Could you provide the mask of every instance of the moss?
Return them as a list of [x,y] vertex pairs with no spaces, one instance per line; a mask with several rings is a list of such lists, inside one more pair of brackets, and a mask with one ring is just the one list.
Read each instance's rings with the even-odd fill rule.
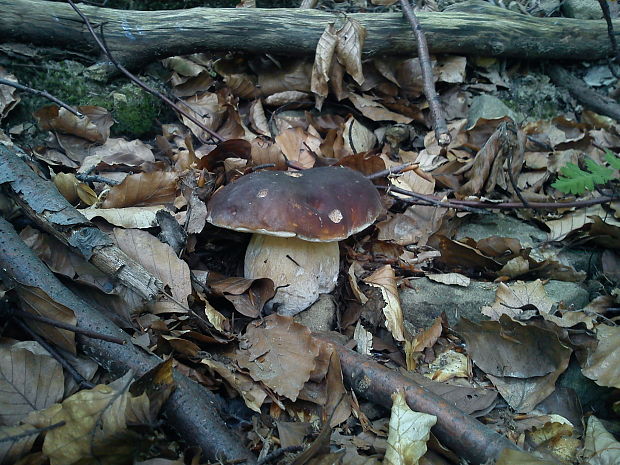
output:
[[[172,112],[167,110],[165,104],[155,97],[123,78],[107,83],[100,83],[86,77],[86,67],[80,63],[70,60],[45,62],[39,67],[16,67],[11,70],[22,83],[39,90],[45,90],[69,105],[97,105],[108,109],[117,123],[111,127],[112,136],[142,137],[154,134],[156,120],[161,118],[172,119]],[[11,124],[32,121],[32,113],[42,106],[50,104],[47,99],[22,92],[22,102],[11,115]],[[161,81],[154,78],[141,76],[142,81],[160,91],[165,91],[165,86]]]
[[517,76],[512,80],[511,89],[497,93],[499,98],[510,108],[526,116],[526,121],[533,121],[549,119],[561,114],[566,109],[565,99],[561,92],[551,83],[546,75],[534,72],[523,76]]

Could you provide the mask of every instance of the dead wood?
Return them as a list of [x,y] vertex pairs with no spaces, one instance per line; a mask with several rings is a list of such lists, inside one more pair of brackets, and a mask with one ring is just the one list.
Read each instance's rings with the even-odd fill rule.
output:
[[[106,317],[79,298],[63,285],[55,276],[21,240],[9,222],[0,216],[0,276],[9,286],[21,284],[41,288],[55,301],[73,310],[79,327],[124,340],[122,345],[78,335],[77,339],[81,350],[91,357],[105,369],[113,374],[120,375],[132,369],[136,375],[142,375],[162,361],[159,358],[145,353],[134,346],[129,336],[118,328]],[[175,372],[176,389],[167,402],[163,411],[169,424],[174,428],[181,438],[191,445],[199,446],[210,460],[235,463],[239,461],[250,464],[256,463],[255,457],[241,445],[240,439],[227,429],[218,412],[219,399],[206,389],[181,374]]]
[[25,214],[41,228],[83,256],[104,273],[140,295],[146,301],[152,301],[163,294],[163,284],[149,273],[140,265],[115,246],[109,238],[82,215],[60,194],[53,184],[37,176],[15,153],[4,146],[0,144],[0,185],[5,185],[6,191],[22,208]]
[[585,107],[595,112],[620,121],[620,106],[616,101],[609,97],[600,94],[589,86],[582,80],[576,77],[567,70],[557,65],[552,65],[548,67],[547,72],[556,86],[563,87],[580,103]]
[[[95,26],[103,24],[103,31],[110,50],[121,64],[135,68],[159,58],[205,51],[234,51],[311,56],[326,25],[337,21],[337,14],[309,9],[217,9],[201,8],[167,11],[126,11],[80,5],[81,10]],[[537,18],[516,13],[474,0],[459,4],[458,11],[419,14],[419,21],[425,33],[431,53],[442,53],[546,59],[592,60],[612,54],[604,21],[557,18]],[[0,0],[0,41],[31,43],[48,46],[56,46],[100,56],[100,51],[80,19],[67,3],[38,0]],[[416,55],[416,42],[406,21],[399,13],[379,14],[347,14],[363,24],[368,32],[363,51],[365,56]],[[615,30],[620,29],[620,22],[615,21]]]
[[473,463],[479,464],[494,461],[505,448],[518,449],[515,445],[503,436],[484,425],[435,394],[408,379],[404,376],[379,364],[368,357],[359,354],[343,346],[330,334],[313,334],[318,338],[331,344],[337,351],[340,359],[345,382],[359,395],[390,409],[392,405],[391,395],[400,389],[404,389],[407,403],[413,410],[435,415],[438,423],[431,429],[440,441],[457,455]]

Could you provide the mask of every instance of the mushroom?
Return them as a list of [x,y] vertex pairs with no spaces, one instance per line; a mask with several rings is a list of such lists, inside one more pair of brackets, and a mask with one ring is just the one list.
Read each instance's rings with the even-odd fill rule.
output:
[[373,184],[360,173],[345,167],[328,166],[298,171],[261,171],[248,174],[218,190],[209,201],[207,221],[218,227],[254,233],[245,254],[244,273],[246,278],[271,278],[277,288],[275,296],[268,304],[268,308],[276,307],[278,314],[295,315],[316,301],[320,294],[334,290],[339,271],[339,251],[338,242],[370,226],[382,210],[380,196]]

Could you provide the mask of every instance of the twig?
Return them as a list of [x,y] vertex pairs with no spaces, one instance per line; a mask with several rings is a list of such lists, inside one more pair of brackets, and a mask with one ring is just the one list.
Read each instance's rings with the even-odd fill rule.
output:
[[404,15],[409,22],[411,26],[416,39],[420,64],[424,86],[424,93],[428,101],[435,132],[436,138],[440,146],[445,146],[449,145],[451,138],[446,122],[443,110],[440,103],[439,98],[435,90],[432,70],[427,42],[424,33],[412,7],[409,3],[409,0],[400,0],[400,4]]
[[89,337],[102,340],[113,343],[120,344],[125,344],[122,339],[106,335],[90,330],[79,327],[42,316],[33,314],[13,308],[7,308],[0,310],[0,314],[4,313],[8,317],[12,316],[23,319],[30,319],[45,324]]
[[0,438],[0,443],[7,442],[14,442],[26,437],[37,435],[44,432],[64,426],[66,423],[65,421],[61,421],[50,425],[39,428],[31,429],[19,434],[3,437]]
[[38,90],[18,83],[16,82],[0,78],[0,85],[5,85],[34,94],[45,98],[55,103],[73,114],[78,117],[82,118],[84,115],[67,104],[45,91]]
[[454,199],[450,201],[456,205],[487,209],[496,209],[503,210],[527,208],[544,209],[584,208],[590,206],[607,203],[618,199],[614,197],[602,196],[592,199],[579,201],[563,202],[528,202],[529,207],[519,202],[511,202],[491,203],[479,201],[459,200]]
[[556,86],[560,86],[566,88],[571,95],[585,107],[595,112],[614,119],[620,122],[620,106],[614,100],[595,91],[582,80],[576,77],[571,73],[557,65],[552,65],[547,68],[547,73],[550,77]]
[[[426,205],[430,205],[445,208],[450,208],[467,211],[479,214],[487,214],[487,211],[478,209],[470,206],[457,204],[453,201],[442,201],[433,196],[424,195],[393,186],[376,186],[376,188],[385,190],[389,193],[396,193],[412,197],[421,201]],[[399,199],[409,201],[399,197],[397,196]]]
[[415,168],[413,167],[417,166],[412,163],[404,163],[406,164],[399,165],[367,175],[366,176],[367,179],[371,180],[396,174],[399,174],[403,172],[409,171],[410,168]]
[[608,65],[610,70],[615,77],[618,78],[620,77],[612,65],[612,60],[618,60],[619,57],[618,52],[617,42],[614,33],[613,25],[612,21],[609,7],[606,0],[597,0],[600,6],[605,20],[607,25],[607,30],[608,36],[612,50],[613,57],[609,61]]
[[297,452],[303,450],[303,446],[290,446],[278,449],[277,449],[264,456],[264,457],[257,461],[257,465],[264,465],[274,461],[278,459],[286,453],[293,452]]
[[[183,110],[169,98],[158,91],[145,84],[129,71],[115,59],[104,42],[103,33],[100,38],[94,30],[92,25],[88,19],[75,4],[72,0],[66,0],[69,4],[84,22],[87,28],[99,47],[115,67],[125,75],[129,79],[145,91],[159,98],[172,108],[198,126],[212,137],[220,142],[224,141],[224,138],[214,131],[206,126],[196,118]],[[103,29],[103,24],[100,28]]]
[[83,182],[100,182],[108,185],[115,186],[120,184],[120,181],[108,178],[98,175],[80,174],[76,174],[75,177],[79,180]]
[[92,389],[95,385],[87,380],[49,343],[35,332],[27,325],[24,322],[17,318],[13,318],[13,320],[20,328],[26,332],[48,352],[52,357],[58,361],[61,365],[73,378],[80,387],[81,388],[85,388]]

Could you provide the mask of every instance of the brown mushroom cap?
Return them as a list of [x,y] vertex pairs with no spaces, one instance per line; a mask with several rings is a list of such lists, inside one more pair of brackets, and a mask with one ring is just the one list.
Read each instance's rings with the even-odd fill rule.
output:
[[217,191],[208,203],[208,221],[216,226],[239,231],[286,237],[296,237],[309,241],[338,241],[364,229],[373,223],[381,211],[382,207],[379,194],[373,184],[360,173],[345,167],[330,166],[298,171],[261,171],[246,175]]

